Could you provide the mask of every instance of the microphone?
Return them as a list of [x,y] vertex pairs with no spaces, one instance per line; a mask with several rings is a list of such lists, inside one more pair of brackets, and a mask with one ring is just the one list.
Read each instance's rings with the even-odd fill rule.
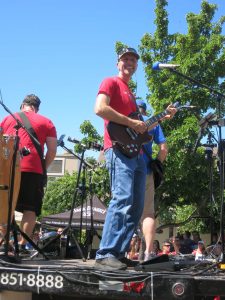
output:
[[95,150],[100,151],[104,149],[102,145],[95,142],[90,142],[88,143],[89,145],[89,150],[91,148]]
[[71,143],[79,144],[83,147],[88,148],[86,149],[91,149],[99,151],[103,150],[103,146],[95,142],[88,142],[87,145],[82,144],[79,140],[77,140],[74,138],[68,137],[68,141],[73,142]]
[[80,141],[75,139],[75,138],[68,137],[68,141],[76,144],[80,144],[81,142]]
[[63,143],[63,139],[65,138],[65,134],[62,134],[58,140],[57,141],[57,146],[61,146]]
[[181,65],[173,64],[164,64],[159,62],[155,62],[152,66],[153,71],[154,70],[169,69],[175,69]]
[[68,137],[67,141],[68,140],[70,142],[71,142],[75,144],[79,144],[82,148],[87,149],[87,146],[85,144],[81,143],[82,142],[74,138]]

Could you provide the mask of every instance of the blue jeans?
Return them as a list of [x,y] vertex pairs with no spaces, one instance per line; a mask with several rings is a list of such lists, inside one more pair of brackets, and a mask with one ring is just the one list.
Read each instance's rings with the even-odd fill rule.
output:
[[106,164],[110,177],[112,198],[108,208],[99,249],[96,254],[96,259],[111,257],[122,258],[129,249],[132,237],[141,217],[144,205],[145,184],[146,174],[146,166],[142,154],[132,159],[125,156],[117,149],[110,148],[105,151]]

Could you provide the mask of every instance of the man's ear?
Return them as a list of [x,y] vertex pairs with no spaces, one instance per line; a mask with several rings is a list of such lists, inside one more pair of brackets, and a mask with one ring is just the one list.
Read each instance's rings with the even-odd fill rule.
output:
[[39,111],[39,107],[38,109],[37,107],[32,105],[32,107],[33,111],[37,113]]

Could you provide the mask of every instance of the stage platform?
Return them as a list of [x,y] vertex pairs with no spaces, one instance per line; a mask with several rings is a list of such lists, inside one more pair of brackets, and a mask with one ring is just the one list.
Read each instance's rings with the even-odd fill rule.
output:
[[[25,293],[25,295],[33,295],[23,299],[32,300],[36,300],[40,299],[44,300],[71,299],[113,299],[117,300],[124,299],[155,299],[159,300],[180,299],[213,299],[215,295],[225,296],[225,272],[218,268],[218,263],[214,261],[208,261],[196,262],[190,259],[182,258],[165,261],[161,260],[153,260],[134,268],[129,268],[125,271],[103,271],[94,268],[94,260],[70,259],[61,260],[59,259],[23,258],[18,262],[13,262],[1,256],[0,265],[0,290],[6,292]],[[1,298],[0,292],[0,300],[7,300],[12,298]],[[20,300],[21,298],[15,296],[14,300]]]

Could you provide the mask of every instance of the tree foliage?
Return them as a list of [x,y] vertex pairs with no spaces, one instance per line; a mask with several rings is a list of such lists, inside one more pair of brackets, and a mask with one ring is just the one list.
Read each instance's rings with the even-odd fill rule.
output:
[[[73,207],[79,206],[82,202],[87,200],[95,194],[103,201],[107,204],[110,196],[108,174],[104,164],[99,164],[94,157],[86,157],[82,165],[81,173],[75,172],[71,175],[67,173],[64,176],[53,181],[49,181],[47,189],[45,193],[42,213],[42,217],[51,214],[55,214],[69,210]],[[90,143],[95,142],[102,143],[103,138],[98,133],[90,121],[86,120],[80,125],[80,131],[84,136],[79,145],[75,145],[74,150],[76,155],[80,157],[80,153],[89,148]]]
[[[168,104],[178,101],[183,105],[188,101],[198,108],[193,111],[179,111],[172,120],[163,122],[162,126],[166,136],[169,147],[169,153],[165,168],[165,183],[157,192],[156,199],[161,216],[170,207],[192,205],[198,209],[199,215],[204,216],[209,216],[209,162],[205,157],[204,148],[195,147],[199,131],[199,122],[209,110],[221,117],[224,115],[225,109],[224,105],[225,101],[220,101],[213,89],[224,94],[225,86],[224,82],[225,72],[225,36],[221,34],[225,17],[221,17],[216,23],[213,19],[217,8],[215,4],[210,4],[206,1],[202,1],[200,14],[189,13],[186,18],[187,24],[187,34],[176,33],[170,34],[168,30],[169,21],[166,9],[168,2],[164,0],[156,0],[155,19],[156,30],[153,34],[145,33],[139,48],[144,66],[149,92],[147,96],[148,101],[156,113],[163,111]],[[181,65],[178,71],[163,70],[159,73],[151,69],[154,61],[160,61],[164,63],[172,63]],[[218,171],[214,162],[214,181],[213,190],[218,204],[219,198],[219,192]],[[211,128],[203,131],[203,136],[211,135]],[[187,80],[185,76],[192,78],[198,83]],[[171,220],[179,213],[177,208],[175,215]],[[198,81],[205,86],[199,86]],[[212,89],[207,90],[206,85]]]
[[[74,149],[76,153],[82,153],[82,152],[84,149],[83,145],[86,146],[86,149],[90,149],[92,143],[102,143],[103,141],[103,137],[99,135],[97,131],[94,127],[89,120],[85,120],[80,126],[80,132],[85,136],[81,139],[81,143],[76,145],[75,145]],[[93,160],[92,162],[94,162]]]
[[[45,216],[49,214],[54,214],[66,211],[67,210],[71,209],[73,203],[75,190],[75,185],[77,177],[77,175],[75,172],[72,176],[68,173],[66,173],[63,177],[59,178],[54,181],[51,181],[48,185],[47,189],[45,193],[42,211],[42,216]],[[76,202],[76,207],[79,203],[79,200],[75,198]]]

